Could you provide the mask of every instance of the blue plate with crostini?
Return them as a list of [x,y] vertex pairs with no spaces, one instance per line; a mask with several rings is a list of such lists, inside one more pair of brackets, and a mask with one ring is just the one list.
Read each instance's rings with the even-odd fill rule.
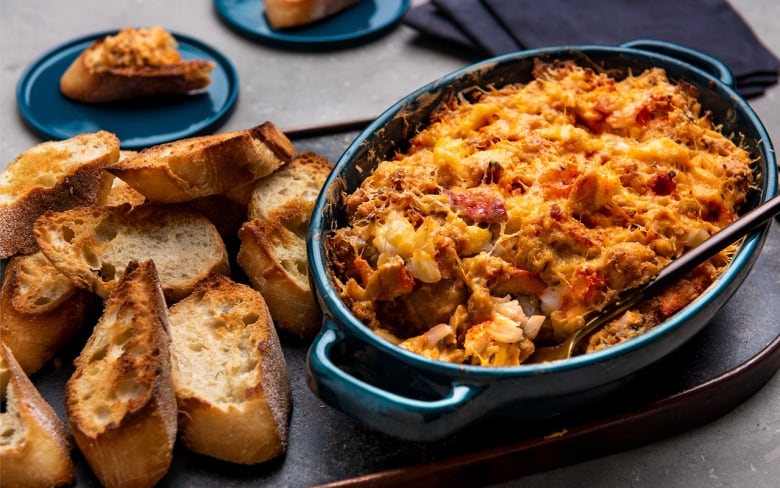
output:
[[333,15],[312,23],[298,27],[285,29],[275,29],[270,26],[265,15],[264,2],[260,0],[215,0],[214,5],[220,17],[231,29],[251,39],[271,45],[290,48],[321,49],[339,48],[353,46],[376,38],[393,28],[402,18],[411,5],[411,0],[363,0]]
[[178,44],[178,49],[183,59],[206,59],[215,62],[210,85],[204,90],[184,95],[153,97],[119,102],[96,104],[85,104],[68,99],[60,91],[59,85],[61,76],[79,54],[97,40],[117,33],[118,29],[83,36],[64,43],[47,51],[29,65],[23,73],[17,85],[17,103],[20,114],[29,127],[46,140],[61,140],[83,133],[105,130],[118,135],[122,149],[134,150],[211,132],[226,120],[237,100],[239,89],[238,74],[231,61],[217,50],[199,40],[179,33],[171,32]]

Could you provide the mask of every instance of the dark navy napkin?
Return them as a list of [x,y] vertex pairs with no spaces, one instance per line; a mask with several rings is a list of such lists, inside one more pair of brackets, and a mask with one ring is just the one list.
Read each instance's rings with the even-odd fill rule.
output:
[[[433,0],[432,4],[422,4],[441,19],[449,19],[451,26],[471,41],[471,46],[482,54],[493,56],[512,50],[506,40],[507,35],[515,41],[518,49],[574,44],[597,44],[616,45],[635,39],[657,39],[672,42],[698,50],[721,60],[731,69],[737,79],[737,90],[745,97],[759,96],[768,87],[777,83],[780,64],[777,57],[765,47],[738,13],[724,0],[519,0]],[[425,22],[418,22],[413,27],[423,33],[437,35],[427,29]]]
[[472,42],[483,52],[495,55],[521,50],[522,46],[501,23],[491,11],[485,8],[473,8],[472,2],[460,0],[432,0],[432,4],[446,17],[463,32],[467,35]]
[[477,53],[480,49],[467,34],[451,21],[449,17],[438,9],[433,3],[425,3],[408,10],[403,19],[403,23],[417,30],[426,34],[466,48]]

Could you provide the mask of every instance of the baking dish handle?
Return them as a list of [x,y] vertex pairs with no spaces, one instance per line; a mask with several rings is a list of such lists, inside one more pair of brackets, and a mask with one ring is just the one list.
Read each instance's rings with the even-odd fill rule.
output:
[[310,348],[307,359],[307,380],[312,391],[321,399],[335,408],[361,421],[372,428],[394,436],[412,440],[432,440],[440,438],[464,426],[472,420],[473,413],[467,413],[463,407],[474,399],[482,389],[480,386],[452,383],[448,392],[440,398],[429,401],[409,398],[397,393],[388,391],[357,378],[335,364],[331,359],[335,347],[345,342],[345,335],[334,322],[326,317],[322,330],[314,340]]
[[735,79],[733,74],[726,64],[716,58],[696,50],[685,47],[678,44],[659,40],[647,39],[638,39],[621,44],[621,47],[642,50],[669,56],[688,63],[697,67],[703,70],[717,78],[723,83],[732,88],[736,85]]

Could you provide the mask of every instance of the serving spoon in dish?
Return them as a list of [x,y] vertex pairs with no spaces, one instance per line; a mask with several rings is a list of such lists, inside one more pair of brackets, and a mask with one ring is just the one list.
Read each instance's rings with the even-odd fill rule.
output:
[[537,347],[535,351],[524,363],[531,364],[566,359],[574,355],[577,345],[590,334],[644,299],[650,297],[677,280],[683,275],[739,239],[768,221],[774,216],[780,214],[780,194],[753,209],[668,265],[653,279],[647,283],[626,292],[604,310],[589,317],[584,326],[557,346]]

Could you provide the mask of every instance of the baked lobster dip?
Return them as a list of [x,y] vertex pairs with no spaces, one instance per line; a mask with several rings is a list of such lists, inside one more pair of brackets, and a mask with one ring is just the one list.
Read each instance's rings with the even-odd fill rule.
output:
[[[662,68],[652,68],[620,79],[571,61],[535,61],[532,82],[467,90],[454,94],[411,139],[408,148],[381,162],[356,190],[343,196],[347,224],[323,235],[333,281],[341,299],[358,319],[387,341],[431,359],[469,365],[519,366],[540,346],[556,344],[584,326],[587,314],[600,311],[625,291],[650,281],[663,267],[737,218],[740,207],[754,185],[752,156],[740,146],[739,134],[723,134],[700,105],[695,87],[682,81],[671,82]],[[710,285],[729,261],[728,249],[697,268],[672,287],[623,314],[590,337],[585,352],[601,349],[644,333],[692,301]]]

